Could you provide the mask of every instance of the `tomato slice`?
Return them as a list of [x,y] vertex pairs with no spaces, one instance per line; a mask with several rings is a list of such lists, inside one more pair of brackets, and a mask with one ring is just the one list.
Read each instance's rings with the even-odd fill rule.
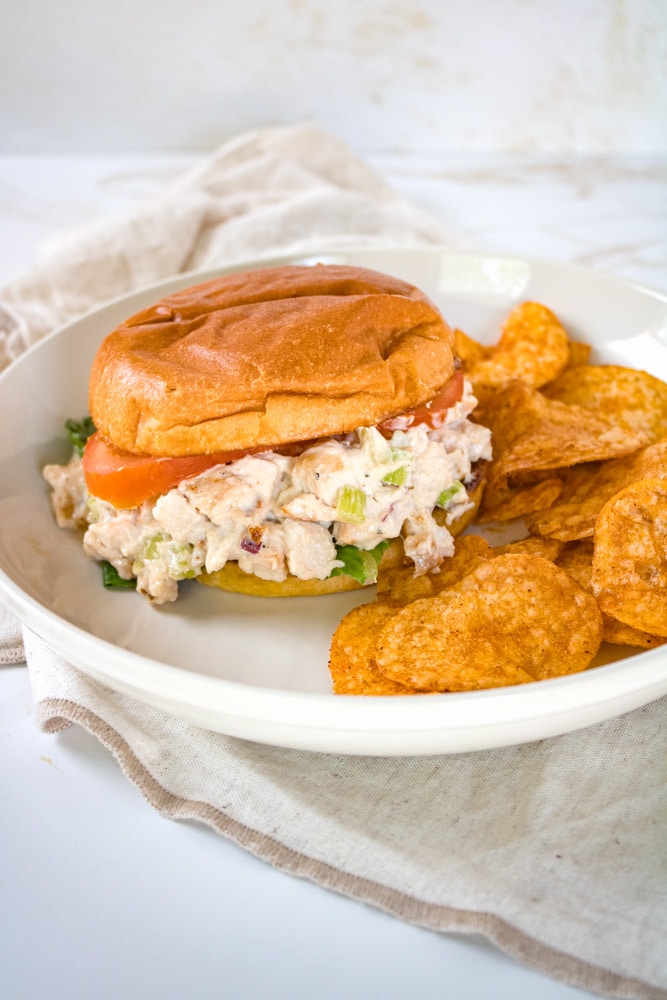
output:
[[233,461],[248,454],[248,450],[222,452],[216,454],[175,457],[140,456],[117,449],[95,433],[87,440],[83,456],[83,468],[88,491],[94,496],[107,501],[119,508],[128,509],[139,505],[145,500],[167,491],[186,478],[197,475],[216,465]]
[[438,426],[438,419],[441,414],[461,400],[464,388],[464,378],[462,370],[458,370],[443,387],[435,398],[428,403],[404,414],[387,420],[378,425],[378,429],[386,437],[390,437],[397,430],[405,430],[410,427],[425,424],[432,428]]

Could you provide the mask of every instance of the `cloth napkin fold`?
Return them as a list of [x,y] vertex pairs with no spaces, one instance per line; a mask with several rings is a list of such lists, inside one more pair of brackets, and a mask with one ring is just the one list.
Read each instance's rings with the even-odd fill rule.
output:
[[42,259],[23,277],[0,292],[0,369],[47,333],[108,300],[176,274],[213,265],[233,265],[251,258],[322,250],[326,246],[410,245],[445,241],[445,226],[402,198],[336,137],[311,126],[255,130],[227,143],[182,178],[123,217],[79,231],[68,232],[50,242]]
[[[263,746],[198,729],[112,691],[73,668],[0,606],[0,665],[27,659],[39,727],[51,733],[76,722],[104,742],[149,802],[168,818],[200,820],[281,869],[385,910],[406,921],[438,931],[481,934],[525,964],[598,994],[628,998],[667,998],[667,752],[667,699],[579,732],[522,746],[457,755],[414,758],[346,757]],[[228,143],[175,184],[122,218],[64,238],[26,275],[0,293],[0,368],[53,328],[109,298],[180,271],[274,253],[320,251],[328,246],[446,242],[445,227],[402,199],[339,140],[313,127],[258,130]]]

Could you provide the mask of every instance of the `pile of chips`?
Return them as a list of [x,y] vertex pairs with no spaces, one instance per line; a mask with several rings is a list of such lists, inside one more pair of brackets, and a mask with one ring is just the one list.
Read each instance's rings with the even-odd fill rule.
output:
[[[603,661],[605,644],[646,650],[667,641],[667,384],[647,372],[614,365],[590,364],[590,347],[571,339],[554,313],[539,303],[527,302],[515,307],[506,320],[496,345],[489,348],[456,330],[456,350],[479,401],[475,419],[492,430],[494,456],[486,471],[486,486],[477,521],[486,526],[485,535],[470,530],[457,540],[455,553],[435,572],[417,576],[398,542],[386,553],[379,571],[376,600],[353,609],[339,624],[332,641],[329,667],[335,693],[384,695],[475,690],[516,684],[576,673]],[[494,526],[521,524],[526,537],[502,546],[489,543]]]

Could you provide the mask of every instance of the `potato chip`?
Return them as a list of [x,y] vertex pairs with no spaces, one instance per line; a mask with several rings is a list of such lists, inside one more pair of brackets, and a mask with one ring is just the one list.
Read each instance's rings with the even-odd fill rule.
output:
[[526,492],[534,510],[544,509],[557,498],[558,483],[562,467],[627,455],[645,444],[645,439],[639,432],[631,433],[616,426],[607,419],[582,407],[547,399],[542,394],[520,382],[512,382],[496,393],[494,400],[486,400],[483,421],[492,430],[494,456],[487,473],[487,484],[481,507],[481,521],[507,520],[511,517],[531,512],[529,504],[524,503],[520,511],[516,502],[510,503],[517,478],[528,472],[554,472],[549,488],[541,485]]
[[[573,576],[582,587],[592,593],[593,551],[593,539],[586,539],[565,544],[556,560],[557,565]],[[603,613],[603,641],[611,644],[638,647],[645,649],[654,648],[667,641],[663,638],[625,624]]]
[[454,555],[443,560],[438,572],[434,574],[435,586],[435,592],[439,593],[452,587],[482,562],[494,556],[495,551],[488,541],[480,535],[470,533],[457,539]]
[[[483,422],[493,430],[494,456],[499,454],[505,475],[541,470],[557,470],[584,462],[603,460],[629,454],[648,443],[645,434],[621,429],[608,419],[581,407],[547,399],[539,392],[515,380],[495,394],[494,400],[486,404]],[[497,457],[491,465],[498,465]]]
[[527,519],[527,527],[532,533],[568,541],[592,536],[597,518],[605,503],[618,492],[632,483],[645,478],[667,478],[667,438],[639,450],[632,454],[603,463],[591,471],[587,468],[583,470],[587,475],[565,477],[561,496],[551,508],[534,514]]
[[444,559],[437,571],[416,575],[414,563],[407,561],[401,565],[380,566],[377,584],[377,598],[392,607],[399,607],[416,600],[435,595],[455,584],[481,561],[491,557],[495,551],[485,539],[474,533],[457,538],[454,555]]
[[525,538],[519,539],[502,546],[494,547],[493,552],[494,556],[517,553],[539,555],[551,561],[555,561],[563,548],[563,543],[556,539],[546,538],[532,535]]
[[587,364],[589,360],[591,352],[591,347],[589,344],[569,339],[569,352],[568,367],[570,367]]
[[652,478],[640,480],[620,491],[605,504],[597,519],[594,536],[592,588],[602,611],[626,624],[651,634],[667,637],[667,479]]
[[[528,470],[515,472],[506,488],[496,485],[495,493],[491,495],[483,516],[477,519],[482,522],[496,521],[505,521],[525,516],[534,512],[547,509],[553,505],[559,497],[563,488],[563,477],[566,470]],[[489,506],[492,501],[494,506]]]
[[435,592],[434,581],[435,573],[416,574],[414,563],[406,560],[402,565],[397,565],[379,570],[376,590],[378,600],[392,607],[399,607],[422,598],[433,596]]
[[487,484],[482,506],[484,517],[488,518],[492,510],[498,515],[513,485],[512,480],[517,474],[532,471],[556,470],[580,463],[613,458],[631,453],[646,443],[645,436],[638,432],[632,433],[617,426],[606,418],[584,408],[545,398],[541,393],[518,381],[514,381],[497,391],[492,399],[486,399],[480,419],[492,430],[494,457],[487,473]]
[[482,562],[450,590],[437,597],[417,601],[398,611],[383,627],[378,640],[375,657],[378,668],[388,679],[425,691],[460,691],[517,684],[581,671],[587,667],[599,649],[602,633],[601,615],[595,600],[568,574],[541,556],[526,554],[506,554]]
[[561,494],[563,486],[562,481],[558,478],[550,478],[530,486],[503,487],[498,484],[485,505],[483,511],[478,518],[479,523],[488,523],[492,521],[506,521],[511,520],[549,509],[554,504]]
[[553,312],[541,304],[533,302],[524,302],[513,309],[504,324],[498,344],[483,358],[474,363],[469,369],[469,376],[473,385],[500,386],[513,379],[518,379],[533,387],[537,388],[554,379],[564,370],[570,359],[569,339],[566,332]]
[[[477,649],[469,629],[464,631],[463,638],[449,627],[446,611],[450,604],[457,605],[448,592],[441,597],[417,600],[401,608],[381,632],[376,649],[377,665],[389,682],[403,683],[408,689],[428,693],[477,690],[532,682],[534,678],[524,670],[503,659],[500,649],[496,648],[497,660],[485,648],[479,656],[470,652]],[[450,652],[449,643],[452,637],[459,640]],[[468,644],[468,656],[464,655],[464,643]]]
[[467,373],[474,364],[484,359],[488,353],[488,349],[470,337],[462,330],[456,328],[454,331],[454,354],[458,358],[462,365],[463,371]]
[[391,609],[381,603],[369,603],[355,608],[346,615],[339,624],[333,637],[330,652],[329,669],[332,677],[333,689],[336,694],[363,695],[393,695],[411,693],[404,686],[386,678],[378,670],[374,660],[375,643],[380,629],[394,613]]
[[650,649],[655,648],[667,642],[667,637],[656,636],[619,621],[604,613],[603,614],[603,641],[613,645],[617,645]]
[[584,407],[607,417],[632,432],[638,431],[644,434],[649,442],[656,441],[667,436],[667,383],[644,371],[613,365],[594,366],[581,365],[569,368],[542,390],[548,398]]
[[591,592],[592,563],[593,555],[593,543],[591,539],[564,544],[556,560],[557,564],[574,578],[585,589]]

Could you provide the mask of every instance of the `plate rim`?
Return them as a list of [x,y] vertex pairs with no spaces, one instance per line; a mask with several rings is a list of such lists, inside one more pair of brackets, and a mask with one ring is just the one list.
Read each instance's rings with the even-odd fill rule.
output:
[[398,245],[381,243],[364,246],[357,244],[336,244],[299,252],[242,258],[233,264],[210,265],[173,274],[112,297],[63,323],[30,345],[0,372],[0,388],[5,377],[41,346],[76,324],[86,322],[96,314],[134,297],[155,292],[159,295],[161,288],[184,282],[183,287],[199,283],[213,277],[247,269],[299,262],[335,254],[352,255],[364,255],[376,252],[386,254],[428,256],[436,255],[481,260],[515,261],[534,267],[568,271],[593,280],[621,285],[657,300],[667,306],[667,293],[648,284],[575,262],[554,260],[537,255],[527,255],[505,252],[465,250],[439,243]]

